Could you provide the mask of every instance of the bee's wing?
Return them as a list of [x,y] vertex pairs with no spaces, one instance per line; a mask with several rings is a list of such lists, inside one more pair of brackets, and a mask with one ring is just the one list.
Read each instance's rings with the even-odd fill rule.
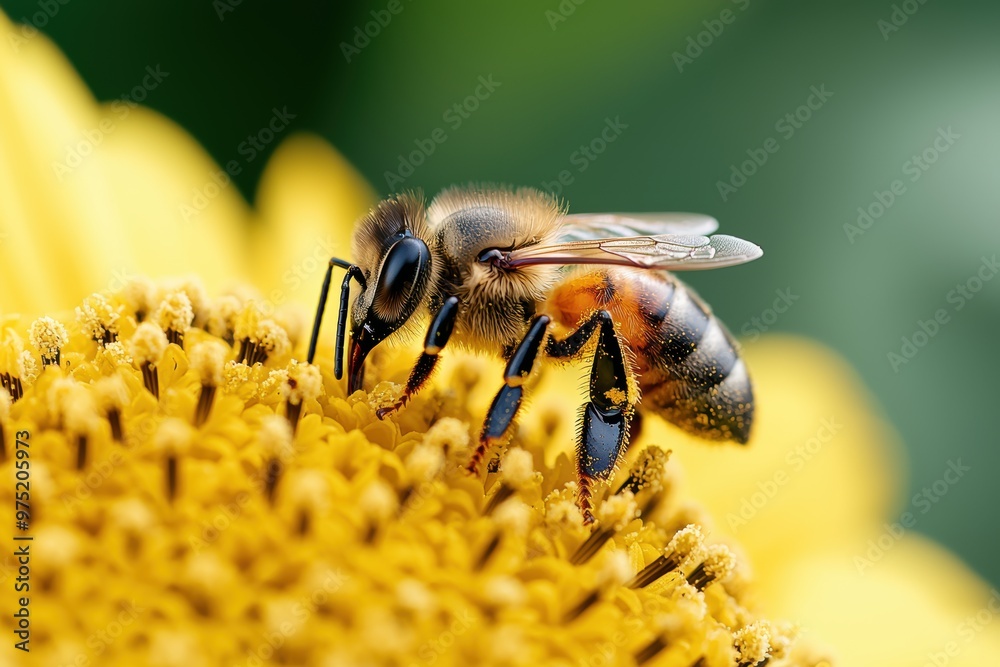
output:
[[662,235],[609,238],[529,246],[513,250],[504,263],[511,268],[542,264],[600,264],[675,271],[713,269],[741,264],[759,258],[763,253],[762,249],[753,243],[727,235],[715,235],[710,237],[698,235],[660,234]]
[[718,229],[718,222],[710,216],[693,213],[598,213],[594,214],[570,214],[563,217],[558,242],[564,242],[638,236],[653,236],[669,234],[688,235],[707,235]]

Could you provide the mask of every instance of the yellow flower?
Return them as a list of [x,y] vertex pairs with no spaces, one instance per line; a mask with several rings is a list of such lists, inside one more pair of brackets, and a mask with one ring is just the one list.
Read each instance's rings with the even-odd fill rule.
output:
[[[1,18],[0,105],[0,263],[9,277],[0,293],[0,415],[3,521],[30,551],[29,621],[5,613],[4,665],[28,663],[13,646],[26,624],[36,664],[55,665],[493,665],[831,665],[986,665],[1000,656],[1000,624],[990,622],[999,599],[942,549],[897,527],[900,457],[891,431],[875,417],[857,380],[829,353],[801,339],[772,338],[745,350],[761,406],[756,435],[748,448],[711,447],[651,418],[614,483],[599,496],[597,528],[591,533],[573,503],[572,412],[564,408],[576,371],[546,370],[531,389],[534,405],[486,484],[461,472],[471,438],[501,375],[497,362],[450,353],[438,383],[418,396],[392,421],[378,421],[373,412],[405,377],[412,355],[379,350],[372,360],[379,383],[369,395],[350,395],[330,376],[329,348],[318,366],[301,363],[309,312],[328,255],[344,254],[351,225],[374,195],[340,156],[316,138],[292,137],[279,148],[262,178],[256,211],[250,211],[201,149],[172,123],[140,107],[123,116],[95,103],[51,42]],[[30,470],[30,513],[17,515],[15,474]],[[8,595],[21,574],[9,555],[0,569]]]

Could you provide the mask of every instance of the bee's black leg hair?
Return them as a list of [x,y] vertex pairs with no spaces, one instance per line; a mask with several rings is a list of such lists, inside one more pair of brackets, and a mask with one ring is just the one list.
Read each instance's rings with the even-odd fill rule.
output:
[[595,328],[599,329],[589,384],[589,401],[583,409],[577,455],[579,478],[579,490],[578,503],[586,523],[593,523],[591,496],[594,480],[608,480],[620,455],[627,445],[633,408],[630,400],[629,375],[631,370],[626,360],[610,314],[606,311],[597,311],[572,334],[562,341],[550,340],[545,352],[554,357],[567,357],[577,354],[594,332]]
[[478,444],[467,466],[467,471],[472,474],[477,474],[482,460],[493,444],[502,439],[512,423],[520,406],[523,393],[523,383],[530,373],[550,323],[550,317],[538,314],[531,322],[527,332],[509,359],[504,374],[504,385],[497,394],[490,407],[483,425]]
[[446,345],[453,330],[458,311],[458,298],[451,295],[444,303],[430,323],[425,339],[423,352],[410,374],[403,393],[397,401],[392,405],[378,409],[376,414],[379,419],[383,419],[388,415],[406,405],[412,395],[418,391],[430,377],[438,361],[440,352]]
[[366,289],[366,281],[360,268],[343,260],[336,258],[331,258],[326,271],[311,335],[307,358],[307,363],[312,363],[314,359],[322,320],[330,288],[333,267],[345,268],[347,272],[342,283],[335,346],[334,373],[337,380],[341,379],[343,372],[343,357],[345,333],[350,291],[350,282],[352,278],[358,281],[362,289]]

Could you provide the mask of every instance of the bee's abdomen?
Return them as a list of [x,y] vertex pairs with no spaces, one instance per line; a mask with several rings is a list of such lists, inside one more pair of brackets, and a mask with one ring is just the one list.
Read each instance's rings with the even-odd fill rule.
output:
[[555,319],[566,327],[574,327],[592,311],[604,308],[612,314],[618,333],[624,336],[636,357],[639,387],[642,393],[640,408],[658,414],[678,426],[701,437],[714,440],[733,440],[744,444],[748,440],[753,414],[753,393],[747,371],[732,336],[695,293],[671,275],[658,272],[621,269],[600,269],[578,273],[559,285],[550,296],[548,306]]
[[649,369],[639,377],[643,394],[643,407],[654,410],[673,423],[696,435],[712,440],[734,440],[743,444],[748,440],[753,414],[753,393],[745,365],[739,354],[737,344],[724,326],[689,288],[671,277],[665,277],[660,290],[649,290],[639,305],[644,321],[648,324],[645,339],[637,348]]

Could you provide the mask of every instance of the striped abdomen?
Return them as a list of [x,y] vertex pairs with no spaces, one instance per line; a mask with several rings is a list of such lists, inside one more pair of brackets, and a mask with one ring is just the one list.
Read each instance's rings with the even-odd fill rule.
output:
[[746,368],[730,333],[696,294],[673,276],[663,272],[608,268],[572,274],[555,289],[547,304],[558,323],[573,328],[584,316],[597,309],[608,309],[616,324],[616,328],[636,355],[636,371],[642,395],[640,407],[658,414],[678,426],[701,437],[714,440],[733,440],[744,444],[748,440],[753,414],[753,394]]

